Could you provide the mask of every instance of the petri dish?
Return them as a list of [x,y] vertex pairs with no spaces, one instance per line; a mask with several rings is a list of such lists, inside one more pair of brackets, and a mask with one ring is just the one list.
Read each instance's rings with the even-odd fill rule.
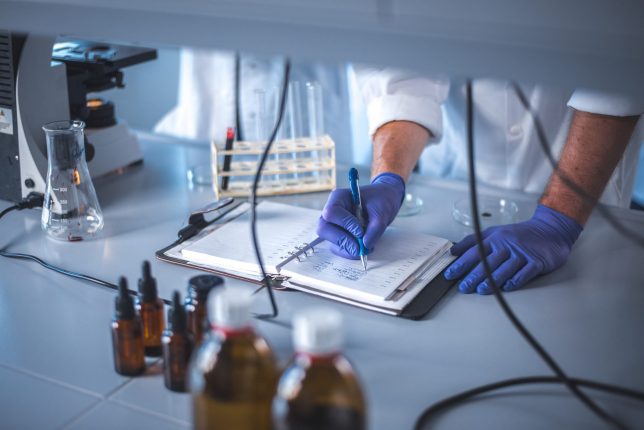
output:
[[424,203],[422,199],[416,195],[410,193],[406,193],[401,207],[398,212],[397,216],[402,217],[407,217],[415,215],[421,212]]
[[[479,215],[482,227],[485,228],[496,225],[515,223],[517,221],[519,209],[517,203],[509,199],[481,196],[478,197]],[[454,219],[459,223],[468,227],[473,227],[470,206],[470,198],[463,198],[454,203],[452,214]]]
[[188,181],[191,185],[208,186],[212,186],[212,173],[211,166],[208,162],[203,164],[198,164],[191,167],[186,171],[186,174]]

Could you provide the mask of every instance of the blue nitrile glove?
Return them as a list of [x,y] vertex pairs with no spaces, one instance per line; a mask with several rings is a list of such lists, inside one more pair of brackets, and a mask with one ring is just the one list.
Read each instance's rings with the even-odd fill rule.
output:
[[[485,251],[488,256],[487,260],[493,273],[493,278],[498,287],[505,291],[511,291],[520,288],[536,276],[550,272],[562,266],[566,261],[574,243],[583,229],[575,220],[549,207],[539,205],[531,219],[524,222],[488,228],[483,233]],[[451,253],[460,257],[445,271],[445,279],[452,280],[466,276],[459,284],[459,292],[466,293],[492,294],[492,288],[487,280],[479,255],[474,235],[470,235],[452,247]]]
[[347,188],[337,189],[331,192],[318,223],[317,232],[319,237],[330,242],[332,252],[344,258],[359,259],[359,247],[356,237],[363,237],[364,246],[371,251],[388,226],[393,221],[401,206],[405,195],[405,182],[399,175],[392,173],[382,173],[373,179],[370,185],[360,187],[362,202],[368,224],[364,230],[354,215],[351,190]]

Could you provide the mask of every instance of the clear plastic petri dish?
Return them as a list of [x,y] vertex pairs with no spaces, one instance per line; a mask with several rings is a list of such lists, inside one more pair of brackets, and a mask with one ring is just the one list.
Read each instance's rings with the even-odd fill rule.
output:
[[[483,228],[498,225],[514,223],[517,221],[519,209],[517,203],[509,199],[481,196],[478,198],[478,208],[480,220]],[[473,227],[470,206],[470,198],[463,198],[454,203],[452,214],[454,219],[459,223],[468,227]]]
[[406,194],[401,207],[397,215],[397,216],[402,217],[407,217],[415,215],[421,212],[424,204],[423,200],[419,197],[411,193],[406,193]]
[[211,165],[208,163],[204,163],[195,165],[186,170],[186,174],[188,181],[191,185],[208,186],[212,186],[212,174]]

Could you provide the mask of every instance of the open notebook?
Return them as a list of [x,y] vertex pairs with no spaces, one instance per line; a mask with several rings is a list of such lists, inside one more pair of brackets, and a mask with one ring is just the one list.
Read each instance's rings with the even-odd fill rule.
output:
[[[451,243],[446,239],[403,229],[389,228],[369,255],[368,271],[364,271],[359,260],[346,260],[331,253],[329,243],[316,237],[315,232],[320,212],[315,210],[264,201],[257,208],[258,219],[257,226],[260,246],[267,272],[276,277],[286,286],[336,300],[394,315],[402,314],[421,295],[434,304],[450,286],[439,274],[454,259],[449,252]],[[248,204],[242,204],[220,224],[174,251],[177,257],[199,267],[242,278],[261,279],[260,270],[253,251],[250,237]],[[424,314],[429,303],[416,303],[415,315]],[[438,281],[437,291],[422,293],[427,287],[432,287],[432,281]]]

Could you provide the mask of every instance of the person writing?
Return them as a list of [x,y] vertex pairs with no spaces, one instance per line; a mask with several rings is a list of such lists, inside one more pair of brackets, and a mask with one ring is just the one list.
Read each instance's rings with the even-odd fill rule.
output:
[[[551,169],[539,145],[530,114],[524,109],[510,84],[492,80],[480,80],[473,83],[473,94],[478,181],[486,184],[531,192],[540,189],[543,193],[532,217],[524,222],[488,228],[483,233],[485,249],[495,283],[504,291],[517,290],[537,276],[553,271],[565,263],[597,201],[625,207],[630,199],[640,141],[637,124],[644,107],[640,101],[589,90],[577,90],[572,93],[535,86],[524,90],[543,124],[554,154],[560,152],[559,171],[584,190],[591,200],[580,195],[566,185],[555,172],[550,176]],[[394,220],[405,196],[405,184],[427,143],[441,141],[442,149],[430,151],[429,168],[441,176],[462,179],[467,178],[465,140],[465,95],[463,87],[442,79],[429,79],[398,69],[358,69],[357,78],[366,103],[373,142],[372,182],[360,189],[368,223],[363,230],[351,211],[351,192],[346,189],[336,189],[331,193],[320,218],[317,235],[330,242],[333,253],[346,258],[359,259],[359,250],[356,237],[362,237],[366,249],[373,249],[389,224]],[[489,294],[493,291],[487,281],[477,250],[474,235],[469,235],[450,249],[458,257],[444,273],[449,280],[459,279],[459,292]]]

